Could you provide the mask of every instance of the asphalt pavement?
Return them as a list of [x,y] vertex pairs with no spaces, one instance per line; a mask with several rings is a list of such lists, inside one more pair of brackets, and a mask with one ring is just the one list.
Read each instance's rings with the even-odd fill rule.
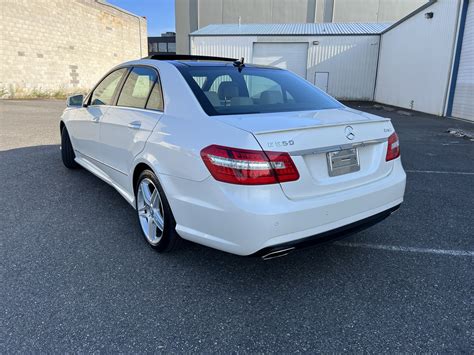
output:
[[474,130],[474,124],[417,113],[409,115],[363,103],[351,103],[355,108],[392,118],[401,140],[402,160],[408,176],[405,202],[397,213],[376,226],[336,243],[295,252],[286,257],[267,261],[236,256],[187,242],[177,252],[161,255],[149,248],[140,233],[134,211],[114,189],[84,170],[66,170],[60,160],[58,124],[64,101],[0,101],[0,353],[25,352],[176,352],[440,352],[473,353],[474,227],[473,211],[474,191],[474,142],[445,133],[448,128]]

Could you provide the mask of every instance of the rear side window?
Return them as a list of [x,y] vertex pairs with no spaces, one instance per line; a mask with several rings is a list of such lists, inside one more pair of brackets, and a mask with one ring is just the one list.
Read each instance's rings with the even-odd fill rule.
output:
[[163,111],[163,98],[160,80],[158,78],[152,90],[147,103],[146,108],[149,109],[154,110]]
[[91,97],[91,105],[111,105],[113,100],[114,94],[121,79],[128,69],[123,68],[115,71],[111,73],[100,82],[94,90]]
[[134,67],[126,79],[118,100],[117,105],[121,106],[139,108],[145,108],[150,92],[157,80],[157,75],[154,69],[142,67]]

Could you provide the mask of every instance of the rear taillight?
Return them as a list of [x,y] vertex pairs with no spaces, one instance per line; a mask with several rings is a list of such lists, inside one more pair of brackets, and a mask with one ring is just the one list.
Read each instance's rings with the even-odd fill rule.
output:
[[204,148],[201,152],[201,156],[205,164],[214,178],[219,181],[236,184],[249,185],[271,184],[292,181],[299,179],[299,174],[291,158],[288,153],[280,152],[267,152],[255,150],[247,150],[214,145]]
[[400,150],[398,134],[395,132],[389,136],[388,141],[388,146],[386,156],[386,161],[389,161],[399,157],[400,155]]

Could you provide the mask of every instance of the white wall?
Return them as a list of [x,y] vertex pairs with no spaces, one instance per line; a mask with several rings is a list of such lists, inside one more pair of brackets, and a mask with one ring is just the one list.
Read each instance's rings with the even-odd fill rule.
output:
[[252,56],[252,43],[256,42],[257,38],[250,36],[237,36],[233,37],[221,36],[217,36],[213,37],[191,37],[191,55],[201,55],[216,56],[234,58],[239,58],[244,57],[247,62]]
[[312,45],[312,41],[309,47],[307,80],[314,83],[315,75],[316,72],[329,72],[328,91],[329,94],[341,100],[365,100],[369,101],[373,100],[379,43],[379,36],[319,36],[311,39],[319,41],[319,45]]
[[144,18],[126,13],[110,5],[91,0],[38,0],[32,1],[0,0],[0,97],[26,97],[42,95],[62,95],[80,92],[86,92],[112,67],[122,62],[147,56],[147,26]]
[[[459,0],[439,0],[438,1],[381,36],[381,44],[376,87],[375,101],[396,106],[422,111],[440,116],[444,114],[445,103],[452,62],[457,25]],[[425,18],[426,12],[433,12],[435,16],[431,19]]]
[[[373,100],[377,64],[379,36],[375,36],[265,36],[241,36],[229,37],[225,36],[203,37],[191,37],[191,53],[195,55],[206,55],[239,58],[243,56],[248,62],[252,62],[253,56],[253,42],[282,42],[297,43],[308,42],[308,55],[306,75],[306,79],[314,84],[316,72],[329,72],[328,93],[338,99],[351,100]],[[320,43],[314,46],[314,40]]]
[[454,93],[453,104],[451,116],[461,118],[468,119],[474,121],[474,1],[471,0],[468,6],[467,14],[464,30],[464,34],[456,83],[456,87]]

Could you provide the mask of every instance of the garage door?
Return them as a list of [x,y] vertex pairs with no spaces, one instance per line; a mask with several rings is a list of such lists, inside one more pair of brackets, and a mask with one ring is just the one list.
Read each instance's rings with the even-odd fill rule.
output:
[[474,5],[473,0],[471,0],[468,6],[466,20],[464,28],[464,34],[459,65],[458,73],[457,77],[451,116],[465,119],[474,120]]
[[253,64],[270,65],[289,70],[306,79],[308,44],[306,43],[254,43],[253,50]]

